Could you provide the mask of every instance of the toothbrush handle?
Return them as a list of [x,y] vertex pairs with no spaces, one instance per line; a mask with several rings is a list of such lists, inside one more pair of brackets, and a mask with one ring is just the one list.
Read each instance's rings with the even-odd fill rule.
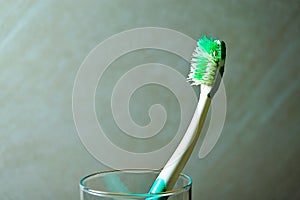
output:
[[197,107],[190,124],[185,134],[180,143],[171,157],[161,172],[152,186],[149,193],[153,193],[162,192],[173,188],[181,172],[189,158],[199,137],[202,128],[210,105],[211,100],[209,96],[210,88],[201,88],[200,98]]

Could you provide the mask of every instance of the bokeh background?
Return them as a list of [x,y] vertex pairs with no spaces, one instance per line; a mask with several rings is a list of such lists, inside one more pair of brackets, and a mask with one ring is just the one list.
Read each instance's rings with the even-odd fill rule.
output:
[[[110,169],[90,155],[80,141],[72,117],[72,90],[77,71],[84,59],[95,46],[112,35],[129,29],[149,26],[170,28],[196,39],[203,34],[219,37],[226,41],[228,49],[224,81],[227,97],[227,114],[224,128],[220,140],[209,156],[201,160],[197,156],[201,141],[197,145],[196,149],[184,171],[194,178],[193,193],[195,199],[281,199],[300,199],[300,129],[299,125],[300,113],[299,103],[300,81],[299,59],[300,47],[300,2],[296,0],[283,1],[251,0],[204,1],[193,0],[181,1],[177,0],[151,1],[125,0],[87,0],[73,1],[69,0],[19,1],[8,1],[0,0],[0,192],[2,200],[53,199],[79,199],[78,181],[83,176],[93,172]],[[187,63],[171,55],[159,57],[160,53],[148,51],[137,52],[138,60],[148,62],[167,60],[169,65],[189,66]],[[129,55],[128,59],[120,58],[115,65],[131,65],[136,56]],[[137,93],[135,106],[141,105],[147,96]],[[143,120],[146,113],[137,110],[132,118]],[[96,105],[99,118],[101,113],[101,105]],[[170,134],[175,131],[170,127],[165,134]],[[96,96],[106,95],[100,89]],[[188,73],[186,66],[180,73]],[[176,128],[176,121],[170,126]]]

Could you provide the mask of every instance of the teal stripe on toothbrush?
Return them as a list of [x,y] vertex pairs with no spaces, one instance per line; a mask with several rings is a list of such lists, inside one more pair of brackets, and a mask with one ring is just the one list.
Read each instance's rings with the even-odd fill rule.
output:
[[157,193],[166,191],[166,184],[164,180],[160,178],[159,178],[157,179],[156,179],[149,192],[150,193]]
[[[157,178],[153,184],[149,191],[150,194],[153,194],[161,192],[165,192],[166,190],[166,183],[163,179],[159,178]],[[155,198],[157,197],[151,197],[153,198],[148,198],[145,200],[164,200],[168,198],[165,197],[161,197]]]

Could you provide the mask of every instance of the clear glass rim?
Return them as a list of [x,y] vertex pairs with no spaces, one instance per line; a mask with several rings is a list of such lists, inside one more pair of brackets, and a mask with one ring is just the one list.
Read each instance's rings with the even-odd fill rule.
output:
[[96,175],[112,173],[123,172],[147,172],[151,173],[151,172],[155,173],[159,173],[160,171],[161,170],[149,169],[121,169],[117,170],[109,170],[96,172],[88,175],[82,178],[79,182],[80,189],[84,192],[97,196],[110,197],[149,197],[147,198],[154,197],[168,197],[170,196],[179,194],[184,192],[190,189],[192,185],[192,179],[188,175],[181,173],[179,177],[180,177],[188,181],[188,183],[183,186],[179,188],[177,188],[163,192],[153,194],[147,193],[129,193],[131,194],[124,193],[112,192],[96,190],[90,188],[86,186],[85,186],[84,182],[90,178],[96,176]]

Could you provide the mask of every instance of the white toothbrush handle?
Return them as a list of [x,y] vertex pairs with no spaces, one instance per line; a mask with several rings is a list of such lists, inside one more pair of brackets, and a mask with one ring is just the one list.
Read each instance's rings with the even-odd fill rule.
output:
[[[180,143],[165,166],[160,173],[150,191],[151,193],[162,192],[161,190],[165,190],[172,189],[178,178],[181,172],[189,158],[199,137],[202,128],[210,105],[211,100],[209,96],[210,90],[211,92],[211,87],[207,86],[201,86],[200,98],[198,103],[194,114],[190,124],[187,130]],[[155,184],[159,184],[156,187]]]

